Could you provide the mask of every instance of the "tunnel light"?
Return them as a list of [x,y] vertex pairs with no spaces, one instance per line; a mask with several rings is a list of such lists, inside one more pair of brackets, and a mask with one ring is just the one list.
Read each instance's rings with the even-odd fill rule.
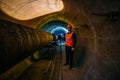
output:
[[[68,31],[66,28],[62,27],[57,27],[53,29],[52,28],[51,33],[55,33],[57,31],[64,31],[66,34]],[[58,33],[60,35],[63,33]]]
[[1,5],[0,6],[2,11],[8,15],[19,20],[27,20],[37,17],[45,15],[50,13],[57,12],[62,10],[64,6],[62,0],[19,0],[21,1],[13,0],[1,0],[0,3]]

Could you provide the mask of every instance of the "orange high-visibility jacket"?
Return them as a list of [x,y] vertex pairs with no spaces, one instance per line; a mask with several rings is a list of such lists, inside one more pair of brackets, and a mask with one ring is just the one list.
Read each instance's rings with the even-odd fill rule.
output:
[[70,32],[72,33],[67,33],[65,36],[65,46],[72,47],[73,45],[73,41],[72,36],[74,32]]

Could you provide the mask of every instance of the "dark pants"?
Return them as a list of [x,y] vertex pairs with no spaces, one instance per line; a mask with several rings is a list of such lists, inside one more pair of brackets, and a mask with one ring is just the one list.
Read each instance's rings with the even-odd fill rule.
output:
[[69,64],[71,68],[72,66],[73,68],[73,51],[70,49],[73,47],[67,47],[66,45],[66,64]]

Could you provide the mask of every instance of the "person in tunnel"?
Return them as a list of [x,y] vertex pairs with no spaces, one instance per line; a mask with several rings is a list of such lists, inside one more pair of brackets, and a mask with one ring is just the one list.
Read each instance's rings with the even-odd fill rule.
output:
[[67,26],[67,28],[68,32],[66,33],[64,38],[65,40],[65,45],[66,57],[66,61],[64,65],[65,67],[65,65],[69,65],[69,68],[72,69],[73,65],[73,54],[76,43],[76,35],[74,31],[73,32],[72,27],[69,23]]

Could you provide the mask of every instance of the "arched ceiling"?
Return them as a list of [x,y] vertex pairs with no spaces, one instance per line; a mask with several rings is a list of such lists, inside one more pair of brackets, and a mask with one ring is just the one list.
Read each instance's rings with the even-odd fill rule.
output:
[[51,13],[56,12],[62,10],[64,6],[62,1],[60,0],[19,0],[21,1],[13,0],[0,0],[0,2],[1,10],[6,14],[16,19],[21,20],[27,20],[37,17],[45,15]]
[[[93,19],[98,16],[92,14],[103,15],[116,15],[113,17],[118,17],[118,16],[120,13],[120,9],[119,4],[120,6],[120,1],[118,0],[88,0],[90,1],[82,0],[19,0],[21,1],[13,0],[0,0],[0,8],[1,6],[0,15],[0,19],[4,19],[10,21],[27,26],[31,27],[35,27],[40,24],[40,23],[45,22],[49,19],[53,18],[56,19],[61,19],[68,22],[73,23],[76,25],[78,25],[89,24],[88,19]],[[52,4],[56,4],[56,6],[59,6],[57,9],[58,10],[51,10],[51,5]],[[61,6],[59,5],[64,5],[64,7],[60,7]],[[46,13],[45,16],[43,13]],[[50,5],[46,5],[49,4],[50,4]],[[43,6],[45,7],[40,7]],[[55,7],[54,5],[53,7]],[[42,14],[41,12],[42,11]],[[17,19],[14,19],[15,18]]]
[[[53,4],[55,3],[51,3],[52,1],[52,0],[23,0],[19,1],[13,0],[1,0],[0,3],[1,9],[0,14],[0,18],[3,19],[16,23],[31,27],[36,27],[40,23],[45,20],[49,20],[47,19],[50,18],[48,19],[53,18],[59,19],[57,18],[62,18],[62,20],[69,20],[72,19],[71,22],[75,22],[74,21],[75,18],[77,22],[78,21],[85,23],[83,22],[86,22],[86,20],[82,14],[81,16],[81,13],[79,9],[80,8],[76,8],[77,6],[74,1],[75,0],[62,0],[64,1],[58,0],[53,0],[54,1],[53,2],[57,2],[58,6],[63,5],[65,6],[63,7],[59,7],[57,11],[53,11],[49,10],[47,12],[49,13],[43,15],[42,13],[42,15],[40,14],[41,10],[43,11],[47,9],[44,8],[51,9],[50,6],[48,7],[49,8],[45,7],[41,9],[40,6],[40,4],[37,3],[41,3],[41,5],[42,7],[43,3],[48,4],[48,3],[49,1],[50,3],[49,4]],[[68,22],[70,21],[66,21]],[[45,9],[43,10],[42,9]],[[79,19],[76,19],[77,18]]]

